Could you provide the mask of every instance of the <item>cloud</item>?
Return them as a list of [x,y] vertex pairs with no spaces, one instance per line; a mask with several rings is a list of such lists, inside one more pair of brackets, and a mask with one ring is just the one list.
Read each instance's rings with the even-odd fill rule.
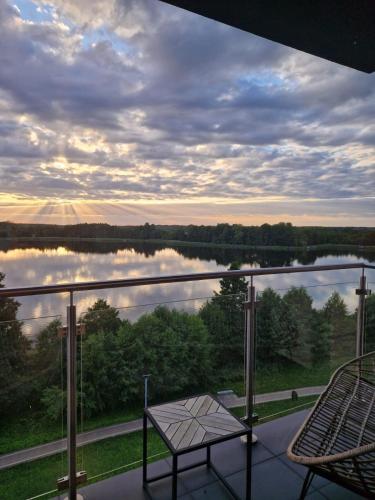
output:
[[[367,221],[369,202],[359,205],[356,200],[370,197],[374,190],[374,135],[372,122],[375,109],[375,76],[357,72],[203,18],[154,0],[68,1],[52,0],[47,4],[25,0],[17,7],[0,0],[0,168],[3,195],[45,200],[55,199],[84,200],[109,200],[165,201],[226,200],[232,214],[218,212],[224,217],[245,217],[234,208],[233,200],[237,200],[246,212],[248,200],[270,200],[270,206],[285,216],[293,216],[297,201],[302,207],[305,200],[322,200],[322,205],[334,215],[358,222],[358,214],[339,210],[340,200],[348,206],[350,200],[362,209]],[[318,222],[326,217],[315,201],[312,206]],[[274,197],[286,199],[289,204],[274,205]],[[263,208],[264,217],[276,215]],[[311,210],[304,216],[313,217]]]

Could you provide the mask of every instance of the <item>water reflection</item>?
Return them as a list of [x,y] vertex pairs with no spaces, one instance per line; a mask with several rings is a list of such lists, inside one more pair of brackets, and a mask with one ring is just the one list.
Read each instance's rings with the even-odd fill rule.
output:
[[[374,250],[370,251],[363,247],[359,247],[354,251],[347,251],[335,248],[329,249],[292,251],[287,249],[281,251],[277,250],[238,249],[200,246],[174,246],[175,253],[186,259],[196,259],[206,261],[214,260],[219,265],[228,266],[235,261],[242,263],[246,262],[261,267],[279,267],[292,265],[295,260],[301,265],[313,265],[317,259],[329,255],[337,258],[346,257],[350,254],[360,260],[374,260]],[[164,250],[172,248],[164,244],[140,242],[134,243],[118,241],[96,241],[90,240],[70,241],[56,240],[52,242],[38,241],[18,241],[2,240],[0,244],[0,255],[4,257],[11,252],[16,258],[25,250],[42,250],[45,254],[53,250],[58,255],[66,255],[72,252],[81,254],[83,259],[83,254],[118,254],[125,250],[132,252],[145,258],[152,258]]]
[[[298,252],[286,251],[281,252],[195,247],[185,247],[169,248],[163,245],[141,243],[133,244],[121,242],[56,242],[49,243],[34,241],[25,243],[15,242],[2,242],[0,248],[0,270],[6,274],[6,286],[10,287],[113,279],[225,270],[232,262],[237,261],[244,267],[265,267],[320,264],[333,264],[362,261],[374,263],[374,254],[367,254],[362,250],[350,254],[338,251],[325,252],[321,251]],[[143,313],[153,308],[153,303],[190,300],[186,302],[175,303],[175,307],[183,308],[190,311],[197,310],[208,296],[220,287],[217,280],[191,283],[147,286],[130,289],[117,289],[75,294],[79,313],[85,311],[99,297],[107,299],[110,304],[121,308],[121,316],[133,320]],[[340,293],[352,311],[356,305],[355,289],[359,276],[359,270],[328,272],[258,277],[256,281],[257,290],[261,290],[268,286],[284,291],[292,286],[310,285],[309,291],[317,308],[322,306],[335,288]],[[68,298],[66,294],[21,298],[20,318],[60,315],[64,317]],[[33,335],[49,322],[50,318],[26,321],[24,327],[25,334]],[[368,270],[369,281],[375,281],[375,272]]]

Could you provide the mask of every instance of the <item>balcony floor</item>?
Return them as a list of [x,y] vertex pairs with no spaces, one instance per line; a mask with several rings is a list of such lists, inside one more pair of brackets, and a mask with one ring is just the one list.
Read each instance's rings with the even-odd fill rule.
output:
[[[253,500],[294,500],[298,499],[306,471],[305,467],[294,464],[286,458],[285,451],[291,439],[308,412],[302,411],[256,427],[255,432],[259,440],[253,449],[253,475],[252,496]],[[82,488],[80,492],[86,500],[144,500],[148,498],[142,488],[142,469],[138,468]],[[178,490],[180,498],[184,500],[201,500],[205,499],[222,500],[232,498],[213,473],[204,466],[179,474]],[[212,447],[212,461],[239,495],[244,499],[245,477],[245,448],[237,438]],[[319,477],[315,477],[307,498],[313,500],[323,499],[342,500],[357,499],[361,497]],[[171,490],[171,478],[150,484],[150,490],[155,500],[166,500],[170,498]],[[165,473],[171,469],[171,460],[167,458],[149,465],[149,475]],[[179,457],[179,467],[204,459],[205,449]]]

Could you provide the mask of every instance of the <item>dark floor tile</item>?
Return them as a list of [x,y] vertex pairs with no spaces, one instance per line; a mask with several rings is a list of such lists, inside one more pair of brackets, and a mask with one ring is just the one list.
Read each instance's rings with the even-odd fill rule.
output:
[[[279,458],[274,458],[254,466],[252,473],[252,500],[294,500],[298,499],[303,482],[302,478],[292,470],[285,465]],[[240,493],[244,496],[245,487],[245,483],[242,479],[242,489]],[[231,482],[231,476],[226,479]]]
[[287,449],[292,439],[310,411],[304,409],[304,411],[292,414],[256,427],[254,431],[257,436],[260,443],[266,447],[269,451],[275,455],[283,454]]
[[[246,466],[246,445],[238,438],[211,446],[211,460],[220,473],[224,475],[228,475],[238,471],[243,470]],[[178,459],[178,464],[179,468],[188,466],[206,459],[206,450],[202,449],[194,452],[181,455]],[[273,457],[273,455],[259,442],[252,447],[252,461],[253,465]],[[197,469],[193,469],[188,473],[183,473],[184,477],[188,474],[188,477],[192,477]],[[166,460],[171,466],[173,458],[169,457]],[[200,480],[204,479],[204,472],[199,474]],[[203,472],[206,469],[202,468]]]
[[225,480],[226,480],[237,495],[244,499],[246,498],[246,481],[245,470],[238,472],[226,477]]
[[307,500],[327,500],[327,497],[323,495],[318,491],[314,490],[315,491],[310,492],[306,497]]
[[213,483],[191,493],[194,500],[233,500],[233,497],[229,493],[227,489],[221,484],[223,483],[217,481],[217,482]]
[[127,472],[125,481],[122,474],[80,489],[79,492],[83,495],[85,500],[101,500],[109,497],[113,500],[123,500],[128,495],[135,500],[145,500],[147,497],[142,487],[141,479],[142,475],[138,470]]
[[[151,493],[153,500],[168,500],[171,498],[172,482],[172,476],[149,484],[149,492]],[[171,471],[171,467],[168,459],[164,459],[162,464],[159,465],[159,461],[152,463],[148,465],[148,478]],[[181,477],[178,477],[178,489],[177,487],[179,497],[185,495],[187,491],[184,485]],[[126,498],[132,498],[131,496]]]
[[347,489],[332,483],[329,484],[318,491],[330,500],[355,500],[365,498],[355,493],[354,493]]
[[[144,500],[148,498],[142,486],[142,469],[139,468],[107,479],[80,489],[80,493],[84,495],[85,500],[103,500],[107,499],[116,500],[123,500],[127,499],[138,500]],[[167,478],[148,485],[154,500],[169,500],[171,496],[171,491],[172,483],[171,478]],[[162,460],[148,465],[148,469],[149,477],[167,472],[171,469],[166,460]],[[178,480],[178,491],[180,495],[187,494],[186,490],[180,477]]]
[[311,485],[312,488],[315,489],[320,490],[324,487],[330,484],[332,482],[327,479],[323,477],[316,474],[313,479]]
[[[229,475],[244,469],[246,466],[246,445],[238,438],[224,442],[219,445],[212,447],[212,461],[221,474],[225,475]],[[273,457],[272,454],[259,442],[252,446],[252,462],[254,465]]]
[[[343,488],[317,474],[315,474],[310,487],[309,491],[312,496],[311,492],[317,490],[326,497],[332,498],[332,500],[339,499],[357,499],[362,497]],[[285,456],[279,457],[286,465],[290,467],[299,475],[304,479],[308,470],[308,468],[297,464],[293,462],[288,460],[289,459]]]
[[[172,478],[166,478],[153,483],[149,484],[148,491],[152,499],[153,500],[170,500],[172,497]],[[181,479],[178,477],[178,483],[177,491],[178,497],[182,497],[188,493],[185,488]],[[126,495],[126,499],[130,498],[133,500],[133,497],[130,495]]]
[[205,466],[201,466],[185,472],[180,474],[182,481],[187,492],[191,492],[216,481],[217,481],[217,476],[209,469]]
[[[307,466],[300,465],[292,461],[287,458],[286,454],[279,457],[284,463],[298,474],[304,480],[308,470]],[[316,474],[313,479],[311,486],[314,489],[319,489],[331,483],[329,480],[320,476]]]
[[[211,456],[212,462],[222,475],[227,476],[239,471],[244,471],[246,464],[246,444],[237,438],[212,446],[211,449]],[[217,476],[205,466],[202,466],[185,472],[181,473],[181,478],[187,491],[190,492],[201,488],[217,480]],[[188,466],[203,460],[206,458],[206,450],[203,449],[190,454],[186,454],[179,457],[179,467],[183,467]],[[272,458],[271,454],[261,443],[257,443],[252,450],[254,464],[258,463],[267,459]],[[172,459],[168,457],[167,461],[171,463]]]
[[127,473],[118,475],[100,482],[90,485],[79,490],[79,492],[83,495],[85,500],[102,500],[107,498],[111,498],[111,500],[123,500],[127,497],[129,497],[133,500],[146,500],[147,496],[142,487],[142,475],[140,470],[136,469]]

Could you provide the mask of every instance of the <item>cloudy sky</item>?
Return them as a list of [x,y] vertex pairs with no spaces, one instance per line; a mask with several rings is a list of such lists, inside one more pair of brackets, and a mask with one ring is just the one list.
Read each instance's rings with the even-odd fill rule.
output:
[[0,220],[66,223],[104,221],[117,224],[160,223],[215,223],[223,221],[247,224],[286,221],[299,225],[374,225],[375,74],[369,75],[343,67],[200,17],[154,0],[52,0],[48,2],[24,0],[0,0]]

